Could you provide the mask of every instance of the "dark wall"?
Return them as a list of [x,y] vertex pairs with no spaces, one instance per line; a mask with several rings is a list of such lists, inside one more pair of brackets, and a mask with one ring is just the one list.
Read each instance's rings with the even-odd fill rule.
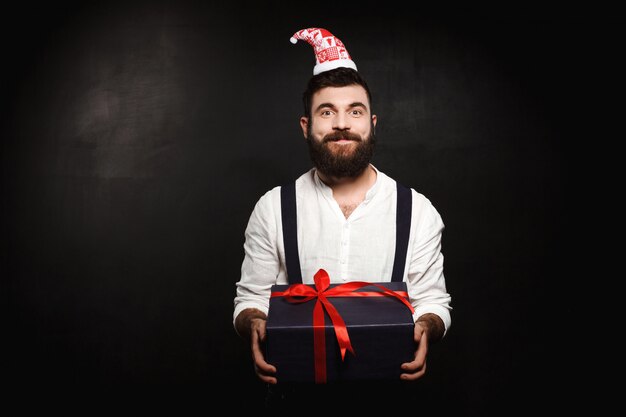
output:
[[[310,166],[299,128],[300,95],[314,64],[311,46],[288,42],[293,32],[306,27],[325,27],[342,39],[373,90],[379,145],[374,163],[379,169],[428,196],[446,223],[443,247],[448,288],[453,298],[453,324],[445,341],[432,347],[427,376],[416,385],[416,397],[427,402],[421,410],[447,408],[474,414],[520,406],[532,408],[537,400],[552,399],[551,387],[570,380],[570,351],[565,345],[572,309],[567,248],[573,237],[568,197],[575,186],[572,138],[579,132],[576,123],[577,76],[592,65],[579,54],[593,52],[580,26],[568,19],[524,14],[489,17],[481,13],[408,13],[400,8],[336,6],[331,13],[314,12],[301,5],[248,8],[187,3],[106,2],[101,6],[56,5],[30,11],[25,6],[10,13],[12,24],[6,27],[2,88],[2,279],[4,366],[17,392],[88,386],[98,392],[127,387],[193,392],[200,405],[231,404],[223,395],[241,393],[254,402],[261,387],[254,377],[248,351],[232,328],[232,302],[243,256],[243,232],[254,203],[266,190],[294,178]],[[602,28],[609,34],[617,30],[609,23]]]

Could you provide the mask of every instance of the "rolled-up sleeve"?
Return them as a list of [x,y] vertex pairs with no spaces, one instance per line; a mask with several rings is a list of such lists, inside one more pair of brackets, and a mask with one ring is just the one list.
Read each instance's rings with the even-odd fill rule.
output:
[[414,315],[414,320],[425,313],[433,313],[439,316],[444,323],[446,333],[451,324],[451,297],[447,290],[444,275],[444,257],[441,250],[441,242],[444,225],[440,215],[427,198],[422,195],[413,192],[414,203],[413,210],[414,221],[412,231],[412,249],[409,254],[408,265],[407,285],[410,299],[415,310]]
[[240,312],[247,308],[256,308],[267,314],[269,306],[269,299],[271,287],[276,282],[280,269],[280,263],[276,237],[277,233],[275,202],[277,194],[276,189],[268,192],[259,199],[252,212],[245,231],[244,258],[241,268],[241,277],[236,286],[236,295],[234,299],[233,324]]

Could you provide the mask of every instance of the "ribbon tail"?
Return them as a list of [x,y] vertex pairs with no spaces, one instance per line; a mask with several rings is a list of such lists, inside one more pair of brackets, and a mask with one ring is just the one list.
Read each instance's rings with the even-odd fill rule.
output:
[[325,383],[327,382],[326,367],[326,356],[325,327],[324,312],[322,304],[318,300],[315,305],[313,313],[314,341],[314,354],[315,382],[319,384]]
[[318,299],[322,302],[332,321],[335,333],[340,350],[342,361],[345,360],[345,356],[347,351],[351,352],[355,356],[356,356],[351,343],[346,324],[337,310],[325,297],[319,297]]

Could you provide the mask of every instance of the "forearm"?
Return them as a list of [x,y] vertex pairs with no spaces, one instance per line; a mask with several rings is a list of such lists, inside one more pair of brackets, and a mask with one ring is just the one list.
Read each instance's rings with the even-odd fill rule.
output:
[[422,315],[417,319],[416,323],[426,330],[428,336],[428,340],[430,344],[434,343],[442,339],[444,335],[445,331],[445,326],[441,318],[435,314],[431,313],[427,313]]
[[251,328],[251,324],[254,319],[260,319],[267,320],[267,315],[260,310],[255,308],[246,308],[240,312],[237,316],[235,320],[235,328],[238,335],[248,341],[250,340]]

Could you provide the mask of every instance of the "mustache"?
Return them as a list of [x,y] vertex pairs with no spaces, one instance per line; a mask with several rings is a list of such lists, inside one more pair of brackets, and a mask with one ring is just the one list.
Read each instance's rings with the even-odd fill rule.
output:
[[346,131],[339,131],[333,132],[328,134],[323,137],[323,143],[325,143],[342,140],[348,140],[357,142],[361,142],[362,140],[360,136]]

